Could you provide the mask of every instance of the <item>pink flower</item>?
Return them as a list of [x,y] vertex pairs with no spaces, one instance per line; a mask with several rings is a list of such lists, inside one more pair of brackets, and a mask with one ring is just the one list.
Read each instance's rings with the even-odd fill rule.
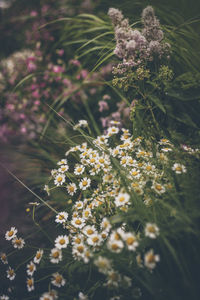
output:
[[99,101],[98,106],[99,104],[99,111],[102,112],[105,110],[108,110],[109,108],[109,107],[106,101]]

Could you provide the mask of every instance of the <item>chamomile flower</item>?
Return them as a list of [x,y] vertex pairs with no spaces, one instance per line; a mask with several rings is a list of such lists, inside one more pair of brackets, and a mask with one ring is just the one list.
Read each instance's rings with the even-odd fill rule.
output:
[[76,175],[80,175],[84,172],[85,168],[83,165],[76,165],[75,169],[74,170],[74,174]]
[[94,234],[89,237],[88,236],[87,242],[89,245],[94,246],[99,246],[102,242],[103,240],[100,234],[96,233],[94,233]]
[[74,125],[73,130],[77,130],[78,128],[83,127],[83,128],[88,127],[88,122],[85,120],[79,120],[77,124]]
[[12,243],[14,247],[14,248],[21,249],[24,247],[25,243],[24,239],[20,238],[19,239],[16,235],[16,237],[12,239]]
[[123,233],[122,236],[123,239],[126,244],[127,248],[129,249],[127,250],[134,251],[135,251],[139,244],[136,237],[133,233],[129,232],[125,232],[127,233]]
[[115,198],[114,202],[117,207],[123,206],[127,204],[130,204],[129,199],[130,199],[130,195],[126,193],[119,193],[119,195]]
[[175,163],[172,168],[173,172],[174,170],[176,174],[186,173],[186,167],[183,165],[179,163]]
[[94,225],[88,225],[83,228],[83,233],[89,237],[89,236],[93,235],[96,231],[96,229]]
[[47,292],[45,293],[43,293],[39,300],[54,300],[54,298]]
[[142,176],[141,175],[140,171],[135,168],[133,168],[130,172],[132,178],[134,179],[138,179]]
[[64,286],[66,284],[66,280],[64,279],[62,275],[57,272],[53,274],[52,275],[51,283],[55,286],[58,287]]
[[147,268],[152,269],[154,269],[156,265],[156,263],[160,261],[160,257],[159,255],[155,255],[154,252],[154,250],[152,249],[150,250],[145,254],[144,259],[144,264]]
[[67,187],[68,194],[69,193],[72,197],[76,192],[77,188],[75,183],[70,183]]
[[62,235],[58,236],[55,240],[55,247],[59,249],[66,248],[67,248],[67,246],[69,243],[69,238],[65,235]]
[[34,280],[31,276],[31,278],[27,278],[27,288],[30,293],[33,289],[34,291]]
[[11,227],[11,229],[10,230],[6,232],[5,237],[6,240],[11,240],[16,237],[17,231],[18,231],[15,227]]
[[155,239],[159,234],[159,229],[157,225],[156,224],[148,223],[147,223],[145,227],[145,236],[149,237],[153,239]]
[[60,160],[57,164],[58,165],[67,165],[67,160],[65,159]]
[[72,225],[77,228],[81,228],[80,229],[84,227],[85,223],[85,220],[83,218],[77,217],[75,218],[73,218],[71,222]]
[[160,184],[161,183],[154,182],[152,186],[152,189],[154,189],[156,193],[161,194],[165,193],[166,190],[165,187]]
[[106,217],[104,217],[100,225],[101,229],[105,231],[109,232],[111,228],[111,225],[109,221]]
[[69,168],[69,166],[67,165],[61,165],[61,166],[58,170],[58,172],[63,173],[67,172]]
[[124,247],[124,245],[122,241],[120,240],[118,240],[110,238],[109,239],[107,243],[107,246],[110,251],[116,253],[120,253]]
[[83,202],[82,201],[78,201],[75,203],[75,207],[77,210],[81,210],[83,207]]
[[15,271],[14,273],[14,268],[13,270],[10,266],[6,272],[7,272],[7,278],[10,280],[14,280],[14,279],[16,275]]
[[8,264],[7,256],[6,253],[2,253],[4,252],[0,253],[0,258],[3,264]]
[[9,300],[9,297],[6,295],[4,294],[0,296],[0,300]]
[[87,219],[91,217],[92,216],[91,209],[89,208],[87,208],[83,210],[82,213],[82,217],[85,219]]
[[107,259],[106,257],[98,256],[98,258],[94,260],[94,265],[96,265],[99,271],[100,272],[104,274],[107,274],[108,272],[112,267],[111,260]]
[[34,263],[33,262],[32,260],[28,265],[27,263],[27,274],[31,276],[32,276],[36,269],[36,267]]
[[110,127],[109,127],[107,132],[107,136],[109,137],[113,135],[118,133],[119,132],[119,128],[118,128],[114,126]]
[[51,249],[50,258],[51,263],[60,263],[58,262],[62,261],[62,253],[61,249],[56,248],[52,248],[54,249]]
[[36,254],[33,260],[35,262],[33,263],[39,264],[42,258],[44,251],[41,249],[39,249],[36,253]]
[[58,186],[62,185],[65,181],[65,175],[61,173],[58,173],[55,178],[54,183],[57,187]]
[[66,212],[60,212],[56,217],[55,222],[57,223],[61,223],[61,224],[66,222],[68,218],[68,213]]
[[111,286],[118,287],[120,282],[121,282],[121,275],[119,274],[120,273],[114,270],[109,270],[107,276],[107,282],[106,284],[107,286]]
[[89,187],[91,183],[91,179],[86,177],[84,177],[79,184],[80,189],[85,190]]

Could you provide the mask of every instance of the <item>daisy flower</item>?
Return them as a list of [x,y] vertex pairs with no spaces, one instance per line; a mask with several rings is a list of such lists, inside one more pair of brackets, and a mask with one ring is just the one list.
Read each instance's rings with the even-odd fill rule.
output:
[[114,126],[110,127],[109,127],[107,132],[107,136],[109,137],[113,135],[113,134],[117,134],[119,132],[119,128],[118,128]]
[[145,236],[149,237],[153,239],[155,239],[159,234],[159,229],[156,224],[148,223],[147,223],[145,227]]
[[33,260],[35,262],[33,263],[39,264],[43,255],[44,251],[41,249],[39,249],[36,253],[36,254]]
[[67,187],[68,194],[69,193],[72,197],[76,192],[77,188],[75,184],[76,183],[70,183]]
[[88,127],[88,122],[85,120],[79,120],[77,124],[74,125],[73,130],[77,130],[78,128],[83,127],[83,128]]
[[65,175],[60,173],[58,173],[55,178],[54,183],[57,187],[58,186],[62,185],[65,181]]
[[69,238],[65,235],[61,235],[57,237],[55,241],[55,247],[59,249],[66,248],[67,248],[67,246],[69,243]]
[[4,294],[5,295],[1,295],[0,297],[0,300],[9,300],[9,297],[8,296]]
[[119,194],[115,199],[115,201],[114,199],[115,204],[117,207],[127,205],[125,204],[130,204],[129,199],[130,199],[130,195],[126,193],[119,193]]
[[77,201],[75,204],[75,208],[78,209],[78,210],[83,208],[83,202],[81,201]]
[[91,182],[90,178],[84,177],[79,184],[80,189],[85,190],[90,186]]
[[111,269],[111,260],[108,259],[104,257],[100,256],[98,256],[98,258],[94,260],[94,263],[97,267],[99,271],[100,272],[104,274],[106,274],[109,272],[107,271]]
[[13,270],[10,266],[9,269],[5,272],[7,272],[7,278],[11,280],[15,280],[14,279],[16,275],[14,271],[14,268]]
[[27,263],[27,274],[31,276],[32,276],[36,269],[36,267],[34,263],[33,262],[32,260],[28,265]]
[[67,165],[67,160],[65,159],[60,160],[57,164],[58,165]]
[[8,264],[7,256],[6,253],[0,253],[0,258],[3,264]]
[[93,234],[87,239],[87,243],[92,246],[98,246],[102,243],[103,239],[102,239],[101,235],[97,234],[99,233],[95,233]]
[[124,246],[123,242],[121,240],[117,240],[110,238],[109,239],[107,243],[107,246],[109,250],[116,253],[120,253],[122,250]]
[[100,226],[102,230],[104,230],[108,232],[110,231],[111,227],[111,225],[109,221],[105,216],[102,221]]
[[61,250],[57,248],[53,248],[52,250],[51,248],[50,259],[51,263],[60,263],[58,262],[62,261],[62,252]]
[[10,230],[6,232],[5,237],[6,240],[11,240],[16,237],[16,234],[18,230],[14,227],[10,227],[12,228]]
[[84,172],[85,168],[83,165],[76,165],[75,169],[74,170],[74,174],[76,175],[80,175]]
[[55,222],[57,223],[61,223],[61,224],[66,222],[68,217],[68,213],[66,212],[60,212],[56,217]]
[[47,292],[45,293],[43,293],[41,297],[40,296],[39,300],[54,300],[54,298]]
[[128,250],[133,251],[135,251],[139,244],[137,240],[135,235],[132,233],[130,232],[126,232],[128,233],[123,233],[122,237],[125,242],[128,249]]
[[64,286],[66,282],[66,281],[63,277],[62,275],[57,272],[53,274],[52,275],[51,283],[55,286],[58,287]]
[[17,238],[17,235],[16,237],[12,239],[12,243],[14,247],[14,248],[21,249],[23,248],[25,243],[24,239],[20,238]]
[[158,255],[154,255],[154,252],[152,248],[151,250],[150,250],[145,254],[144,259],[144,263],[147,268],[151,269],[155,268],[156,264],[156,262],[159,262],[160,260],[160,256]]
[[71,223],[74,227],[82,229],[80,228],[84,227],[85,223],[85,220],[82,218],[78,217],[74,218],[73,218],[71,222]]
[[30,293],[33,289],[34,291],[34,280],[31,276],[31,278],[27,278],[27,288]]
[[165,187],[158,183],[154,182],[153,186],[152,184],[152,189],[153,189],[157,192],[155,193],[161,194],[165,193],[166,189],[165,191]]
[[93,235],[96,231],[96,229],[94,225],[88,225],[83,228],[83,233],[89,237],[89,236]]
[[183,165],[179,163],[175,163],[172,168],[173,172],[174,170],[176,174],[186,173],[186,167]]
[[61,165],[61,166],[58,170],[58,172],[62,173],[66,173],[64,172],[68,171],[69,167],[68,165]]

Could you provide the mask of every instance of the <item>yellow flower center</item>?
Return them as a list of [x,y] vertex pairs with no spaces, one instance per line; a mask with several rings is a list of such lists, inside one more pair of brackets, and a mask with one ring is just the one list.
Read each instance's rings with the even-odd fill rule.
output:
[[59,252],[57,251],[55,251],[52,256],[55,258],[58,258],[59,256]]
[[77,248],[77,250],[81,253],[83,253],[84,249],[85,248],[81,245],[80,244]]
[[128,237],[126,241],[126,242],[128,245],[132,245],[135,241],[135,238],[133,237]]
[[9,237],[11,237],[14,233],[15,232],[11,230],[8,234]]
[[60,239],[59,243],[62,245],[66,244],[65,243],[65,239],[63,238],[61,239]]
[[91,235],[92,234],[95,232],[91,229],[88,229],[87,232],[87,234]]
[[95,236],[97,237],[93,237],[92,240],[94,243],[98,242],[99,241],[99,237]]
[[79,219],[75,221],[75,224],[79,225],[82,224],[81,219],[80,221]]

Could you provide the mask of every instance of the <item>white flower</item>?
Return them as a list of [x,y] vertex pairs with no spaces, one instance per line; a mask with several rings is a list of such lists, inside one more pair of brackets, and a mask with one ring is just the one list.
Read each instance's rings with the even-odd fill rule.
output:
[[81,292],[79,292],[79,293],[78,297],[79,295],[79,300],[88,300],[88,296],[84,294]]
[[107,132],[107,136],[109,137],[113,135],[113,134],[117,134],[119,132],[119,128],[112,126],[113,127],[109,127]]
[[66,248],[69,243],[69,238],[65,235],[61,235],[57,237],[55,241],[55,247],[59,249]]
[[83,208],[83,202],[81,201],[77,201],[75,204],[75,208],[78,209],[78,210]]
[[51,248],[50,259],[51,263],[60,263],[58,262],[62,261],[62,252],[61,250],[57,248],[53,248],[52,250]]
[[69,167],[68,165],[61,165],[61,166],[58,170],[58,172],[62,173],[66,173],[64,172],[68,171]]
[[60,165],[67,165],[67,160],[65,159],[60,160],[57,164]]
[[123,206],[127,204],[131,204],[129,203],[130,195],[126,193],[119,193],[119,194],[114,201],[116,206],[119,207],[119,206]]
[[76,130],[81,127],[85,127],[84,128],[88,126],[88,122],[85,120],[79,120],[77,124],[75,125],[74,125],[73,129]]
[[108,272],[111,268],[111,260],[108,259],[104,257],[100,256],[98,256],[98,258],[94,260],[94,264],[98,267],[99,272],[104,273],[102,274],[107,274]]
[[71,222],[71,223],[74,227],[82,229],[80,228],[84,227],[85,223],[85,220],[82,218],[78,217],[74,218],[73,218]]
[[74,170],[74,174],[76,175],[80,175],[84,172],[85,168],[83,165],[76,165],[75,169]]
[[88,225],[83,228],[83,233],[89,237],[89,236],[93,235],[96,231],[96,230],[94,225]]
[[124,246],[123,242],[120,240],[118,240],[110,238],[109,239],[107,243],[107,246],[109,250],[116,253],[120,253],[122,250]]
[[91,182],[90,178],[84,177],[79,184],[80,189],[85,190],[89,187]]
[[147,223],[145,227],[145,236],[149,237],[153,239],[155,239],[159,234],[159,229],[156,224],[148,223]]
[[1,295],[0,298],[0,300],[9,300],[9,297],[6,295]]
[[65,175],[60,173],[58,173],[55,178],[54,183],[57,187],[58,186],[62,185],[65,181]]
[[87,243],[92,246],[97,246],[101,244],[103,240],[101,236],[102,235],[97,234],[99,233],[96,233],[92,234],[89,238],[88,236]]
[[51,283],[56,286],[59,287],[64,286],[66,282],[66,281],[63,277],[62,275],[57,272],[51,275],[53,276],[51,282]]
[[122,237],[125,242],[128,249],[128,250],[133,251],[135,251],[139,244],[136,237],[133,233],[129,232],[125,233],[124,234],[123,232]]
[[18,230],[14,227],[10,227],[12,228],[10,230],[6,232],[5,237],[6,240],[11,240],[16,237],[16,234]]
[[75,184],[74,183],[70,183],[67,187],[68,194],[69,193],[72,197],[76,192],[77,188]]
[[172,170],[176,172],[176,174],[186,173],[186,167],[183,165],[179,163],[175,163],[172,168]]
[[32,276],[36,269],[36,268],[35,264],[31,261],[28,265],[27,263],[27,274],[31,276]]
[[111,224],[110,223],[106,217],[104,217],[101,223],[101,229],[105,230],[105,231],[109,232],[111,228]]
[[40,298],[40,300],[54,300],[53,296],[51,296],[47,291],[45,294],[44,292]]
[[144,259],[144,263],[147,268],[151,269],[155,268],[156,264],[156,262],[159,262],[160,260],[160,256],[158,255],[154,255],[154,252],[152,248],[151,250],[150,250],[145,254]]
[[152,189],[153,189],[157,192],[155,193],[161,194],[165,193],[166,189],[165,191],[165,187],[158,183],[154,182],[153,186],[152,184]]
[[12,239],[12,243],[14,247],[14,248],[21,249],[23,248],[25,243],[24,239],[15,237],[15,238]]
[[30,293],[32,290],[34,290],[34,279],[32,278],[27,278],[27,288]]
[[4,252],[0,253],[0,258],[3,263],[4,264],[8,264],[7,256],[6,253],[2,253]]
[[14,271],[14,268],[13,270],[10,266],[9,269],[5,272],[7,272],[7,278],[11,280],[15,280],[14,279],[16,275]]
[[56,217],[56,218],[55,222],[60,223],[61,223],[61,224],[66,222],[68,217],[68,213],[66,212],[60,212]]
[[43,255],[43,252],[45,252],[41,249],[39,249],[36,253],[36,254],[33,261],[35,262],[33,263],[39,264]]

